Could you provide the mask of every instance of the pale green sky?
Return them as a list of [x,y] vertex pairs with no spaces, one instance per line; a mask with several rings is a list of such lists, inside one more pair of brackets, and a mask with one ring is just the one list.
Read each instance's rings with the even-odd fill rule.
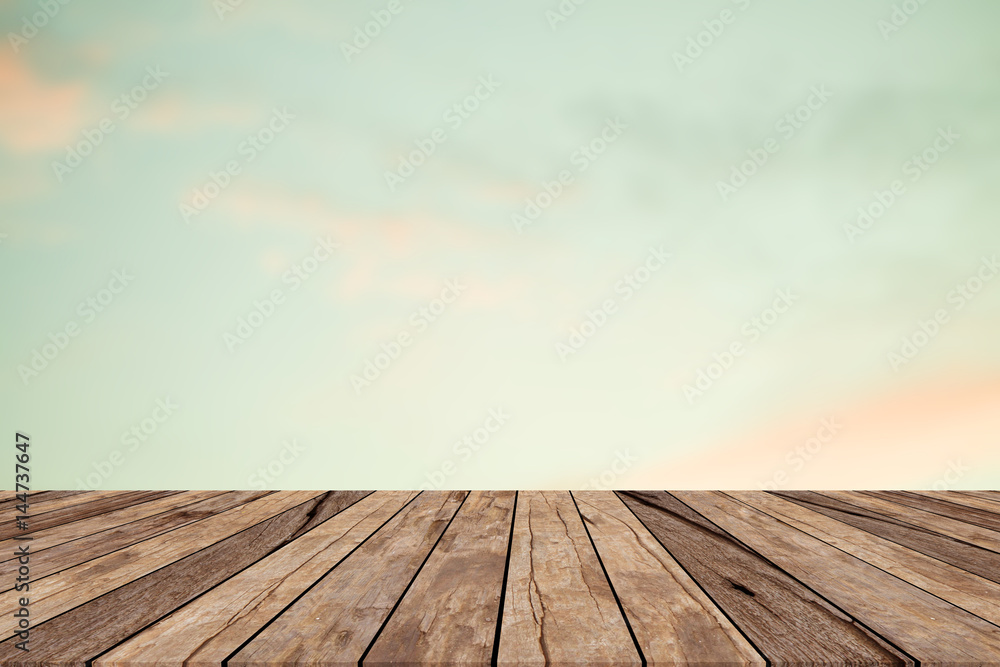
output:
[[[761,0],[674,4],[590,0],[553,29],[546,16],[559,2],[456,3],[409,1],[350,63],[341,46],[389,3],[245,2],[220,17],[211,3],[70,3],[28,39],[11,40],[40,9],[31,1],[0,4],[0,209],[0,277],[3,287],[0,424],[32,434],[37,485],[71,489],[91,476],[98,488],[246,488],[271,463],[274,488],[410,488],[432,482],[445,466],[445,487],[510,488],[578,487],[609,469],[626,448],[635,459],[612,485],[758,487],[832,413],[846,422],[843,433],[792,482],[820,486],[931,486],[960,458],[969,469],[952,487],[1000,485],[999,279],[958,308],[953,292],[999,251],[1000,45],[995,38],[1000,8],[986,0],[926,3],[897,31],[883,35],[878,21],[891,20],[893,2]],[[941,308],[948,319],[913,360],[895,370],[888,356]],[[905,188],[883,217],[852,242],[844,227],[898,179]],[[770,138],[779,149],[725,202],[717,185]],[[746,352],[692,403],[683,389],[736,341]],[[359,394],[350,379],[401,333],[412,342]],[[276,289],[282,301],[247,341],[232,351],[224,338]],[[439,128],[444,141],[393,191],[384,175]],[[568,184],[535,221],[518,233],[511,218],[566,170]],[[579,351],[563,360],[556,348],[611,298],[615,310]],[[229,164],[234,174],[205,210],[186,220],[179,209]],[[743,327],[771,307],[777,290],[792,290],[797,301],[755,340]],[[730,21],[681,72],[674,56],[725,10]],[[957,137],[918,180],[904,164],[949,129]],[[615,286],[646,264],[652,246],[672,255],[630,298]],[[26,371],[54,334],[76,323],[80,332],[35,376]],[[792,134],[780,123],[820,88],[831,91]],[[467,457],[463,446],[499,407],[510,417]],[[597,140],[609,121],[620,128],[599,158],[583,159],[579,148]],[[70,172],[52,167],[89,136],[101,140]],[[450,279],[466,286],[450,304],[434,304]],[[122,269],[134,277],[118,294],[101,292]],[[322,255],[307,281],[285,272]],[[451,109],[479,91],[460,123]],[[78,304],[103,297],[111,301],[100,314]],[[125,432],[148,427],[134,450]],[[168,398],[178,406],[168,417],[156,404]],[[340,244],[328,258],[317,238]],[[909,429],[927,436],[916,448]]]

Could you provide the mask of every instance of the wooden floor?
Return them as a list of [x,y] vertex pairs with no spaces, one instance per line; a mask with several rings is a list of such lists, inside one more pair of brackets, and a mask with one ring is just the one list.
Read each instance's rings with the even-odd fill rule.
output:
[[[604,492],[206,491],[52,492],[33,494],[30,515],[30,593],[12,590],[18,571],[14,499],[0,500],[0,564],[0,664],[180,665],[361,664],[905,664],[1000,665],[1000,492]],[[14,610],[24,595],[30,595],[30,652],[16,649]]]

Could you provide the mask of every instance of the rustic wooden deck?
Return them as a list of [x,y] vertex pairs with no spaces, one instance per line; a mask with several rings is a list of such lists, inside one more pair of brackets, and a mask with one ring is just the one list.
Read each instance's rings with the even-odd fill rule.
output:
[[[15,529],[13,499],[0,501],[0,541],[1,664],[127,665],[416,664],[909,664],[1000,665],[1000,492],[581,492],[137,491],[133,492],[45,492],[33,495],[29,534]],[[31,535],[30,652],[18,650],[12,611],[17,607],[15,537]]]

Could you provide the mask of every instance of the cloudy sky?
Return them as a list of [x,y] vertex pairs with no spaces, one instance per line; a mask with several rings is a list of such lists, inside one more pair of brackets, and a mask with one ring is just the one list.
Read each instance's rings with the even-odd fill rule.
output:
[[512,1],[492,4],[402,0],[343,3],[216,0],[155,5],[98,0],[50,7],[44,2],[0,2],[0,277],[3,287],[0,423],[31,435],[39,488],[524,488],[999,487],[1000,483],[1000,228],[997,223],[1000,144],[1000,7],[986,0],[927,3],[718,0],[705,3]]

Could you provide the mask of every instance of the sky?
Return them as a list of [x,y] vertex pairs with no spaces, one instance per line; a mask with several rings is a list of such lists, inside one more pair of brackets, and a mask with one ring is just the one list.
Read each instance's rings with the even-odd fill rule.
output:
[[1000,165],[1000,44],[994,38],[1000,7],[985,0],[807,3],[784,0],[718,0],[702,3],[513,0],[495,4],[399,0],[350,3],[219,1],[48,3],[0,2],[0,285],[0,424],[30,436],[37,488],[385,488],[1000,488],[1000,231],[996,219]]

